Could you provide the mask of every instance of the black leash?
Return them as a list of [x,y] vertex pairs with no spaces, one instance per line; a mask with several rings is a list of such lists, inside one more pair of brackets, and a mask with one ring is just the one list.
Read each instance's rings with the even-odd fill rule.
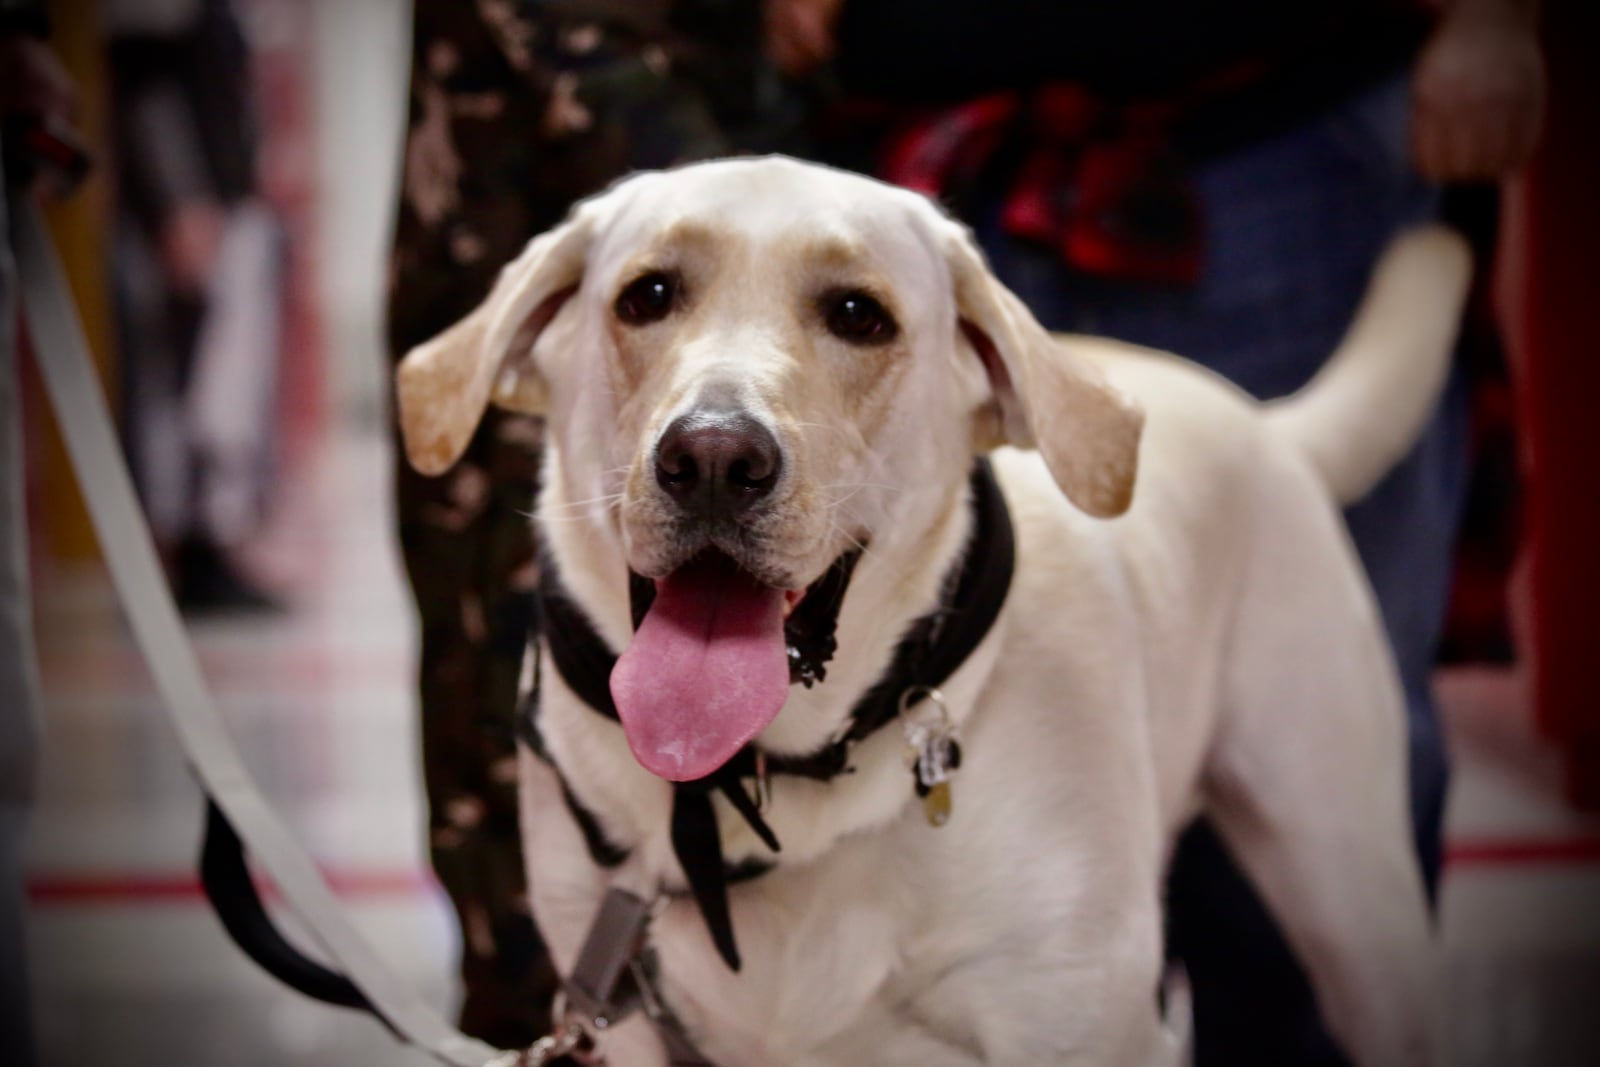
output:
[[273,977],[306,996],[336,1006],[367,1011],[388,1026],[387,1020],[347,977],[306,956],[283,936],[269,915],[249,871],[242,842],[222,810],[208,797],[200,870],[202,884],[207,897],[231,939],[254,962]]

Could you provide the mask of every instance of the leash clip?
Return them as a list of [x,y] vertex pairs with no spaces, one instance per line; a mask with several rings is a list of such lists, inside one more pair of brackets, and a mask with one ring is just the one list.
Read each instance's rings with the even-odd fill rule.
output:
[[563,1057],[589,1067],[603,1067],[604,1060],[597,1055],[595,1035],[580,1014],[565,1009],[564,998],[558,994],[555,1014],[561,1019],[554,1033],[541,1038],[523,1052],[509,1052],[491,1061],[486,1067],[546,1067]]

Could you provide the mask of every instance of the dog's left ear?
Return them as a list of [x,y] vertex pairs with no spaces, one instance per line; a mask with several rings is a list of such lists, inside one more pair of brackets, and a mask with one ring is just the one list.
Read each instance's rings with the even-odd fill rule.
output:
[[1058,486],[1077,508],[1104,519],[1126,512],[1133,498],[1143,411],[1104,380],[1094,367],[1072,351],[1070,344],[1046,332],[1019,298],[994,277],[967,231],[952,226],[948,256],[961,332],[984,364],[991,384],[999,442],[1039,450]]
[[528,414],[542,414],[547,401],[545,384],[528,357],[534,341],[580,281],[592,230],[591,216],[580,206],[566,222],[534,239],[517,258],[503,268],[486,299],[467,316],[432,339],[412,349],[398,364],[395,399],[407,458],[419,472],[433,476],[449,469],[465,450],[489,402]]

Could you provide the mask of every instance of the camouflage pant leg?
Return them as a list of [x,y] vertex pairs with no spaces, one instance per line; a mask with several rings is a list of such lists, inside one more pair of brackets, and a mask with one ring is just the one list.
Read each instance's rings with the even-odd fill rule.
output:
[[[458,915],[462,947],[462,1030],[500,1047],[524,1047],[546,1030],[557,980],[529,912],[518,825],[513,731],[516,684],[532,612],[533,548],[529,517],[536,495],[541,430],[536,420],[490,411],[460,461],[441,477],[423,477],[397,458],[396,499],[401,547],[421,626],[419,681],[422,744],[432,864]],[[397,223],[389,313],[390,347],[395,358],[463,316],[487,291],[500,264],[510,259],[525,240],[566,207],[562,203],[539,211],[487,145],[479,149],[481,173],[459,175],[455,208],[437,212],[428,183],[414,171],[441,162],[416,146],[438,135],[439,127],[414,122],[407,149],[407,192]],[[528,101],[508,91],[501,113],[516,123]],[[459,153],[467,136],[491,136],[492,130],[447,130]]]
[[419,673],[424,774],[430,810],[430,851],[434,868],[457,911],[462,934],[463,1030],[503,1047],[524,1047],[542,1032],[557,981],[529,914],[518,827],[512,714],[518,672],[531,618],[532,542],[527,516],[533,502],[540,426],[532,419],[499,415],[490,418],[461,462],[442,478],[425,478],[401,465],[397,492],[402,550],[422,624]]
[[[395,359],[463,316],[485,295],[497,271],[529,238],[558,221],[573,203],[632,170],[743,150],[784,149],[796,126],[796,110],[761,59],[759,0],[420,0],[415,4],[410,109],[390,291],[389,342]],[[423,478],[400,461],[396,476],[399,535],[422,626],[420,681],[423,752],[434,868],[455,906],[462,928],[463,1030],[504,1047],[524,1045],[545,1028],[556,980],[529,915],[517,824],[513,730],[515,690],[536,576],[528,518],[535,495],[540,433],[536,421],[491,411],[459,465],[439,478]]]
[[[439,478],[423,477],[397,458],[396,503],[400,542],[421,625],[419,684],[422,748],[432,864],[456,911],[461,933],[462,1030],[500,1047],[524,1047],[546,1031],[557,980],[529,911],[518,826],[513,733],[515,687],[532,607],[532,540],[528,517],[535,498],[540,436],[537,421],[490,411],[459,464]],[[463,316],[487,291],[497,271],[531,235],[560,217],[571,200],[533,177],[537,128],[548,101],[547,72],[529,68],[529,26],[506,15],[510,5],[419,0],[415,10],[411,104],[390,280],[388,340],[394,360]]]

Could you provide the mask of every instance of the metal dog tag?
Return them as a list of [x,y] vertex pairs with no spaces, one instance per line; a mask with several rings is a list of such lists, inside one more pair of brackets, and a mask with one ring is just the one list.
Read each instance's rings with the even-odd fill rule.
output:
[[[932,827],[940,827],[948,822],[952,813],[951,775],[961,764],[961,750],[948,709],[939,690],[925,687],[912,687],[901,695],[900,708],[907,740],[907,763],[913,773],[915,793],[922,799],[925,816]],[[918,694],[927,697],[922,707],[914,710],[912,705]]]
[[949,819],[951,812],[950,783],[946,780],[932,785],[923,799],[925,814],[930,825],[936,827],[943,826]]

